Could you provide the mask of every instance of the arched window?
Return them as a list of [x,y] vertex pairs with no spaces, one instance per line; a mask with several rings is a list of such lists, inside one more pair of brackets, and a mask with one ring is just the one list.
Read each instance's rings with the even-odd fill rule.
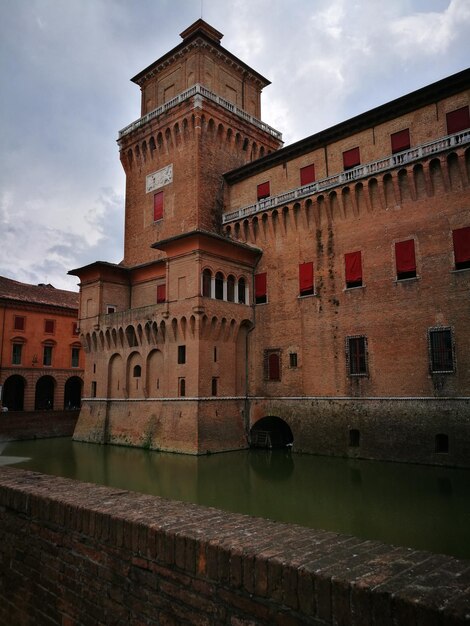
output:
[[141,377],[141,366],[139,365],[135,365],[133,369],[133,377],[137,378]]
[[230,303],[235,301],[235,279],[233,275],[229,275],[227,279],[227,299]]
[[440,433],[442,434],[437,434],[435,437],[435,452],[438,453],[448,453],[449,451],[449,441],[448,436],[449,435],[445,434]]
[[265,350],[264,355],[264,376],[266,380],[274,381],[278,381],[281,379],[280,358],[280,354],[279,350]]
[[356,429],[353,429],[349,430],[349,446],[352,447],[358,447],[360,444],[360,431]]
[[224,278],[222,273],[221,272],[217,272],[215,278],[215,298],[218,299],[222,300],[223,298],[223,290]]
[[245,280],[243,277],[239,279],[238,284],[238,302],[241,303],[246,304],[246,300],[245,296],[246,286]]
[[206,268],[203,272],[202,279],[202,296],[207,297],[211,297],[211,286],[212,274],[210,270]]

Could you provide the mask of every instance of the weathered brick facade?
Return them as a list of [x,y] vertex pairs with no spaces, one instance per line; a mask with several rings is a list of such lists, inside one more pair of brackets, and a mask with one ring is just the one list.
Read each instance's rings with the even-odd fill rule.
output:
[[[142,89],[142,118],[121,131],[119,140],[121,160],[126,173],[125,251],[122,264],[97,263],[74,271],[81,279],[81,334],[88,354],[85,401],[75,435],[77,439],[149,446],[153,448],[198,453],[244,447],[261,432],[268,440],[276,437],[276,420],[262,427],[264,417],[282,418],[297,450],[466,466],[470,457],[470,345],[468,303],[470,280],[470,135],[468,119],[470,71],[464,71],[282,149],[281,134],[259,121],[261,89],[269,82],[220,45],[221,34],[200,20],[181,34],[184,41],[133,79]],[[394,438],[382,436],[393,426]]]

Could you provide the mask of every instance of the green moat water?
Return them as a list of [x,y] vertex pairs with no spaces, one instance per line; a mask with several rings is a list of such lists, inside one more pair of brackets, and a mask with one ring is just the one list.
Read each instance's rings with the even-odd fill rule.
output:
[[16,467],[155,495],[273,519],[441,553],[470,558],[470,471],[415,465],[335,458],[296,454],[281,450],[251,450],[196,457],[114,446],[104,446],[74,442],[69,439],[47,439],[1,444],[0,465],[14,463]]

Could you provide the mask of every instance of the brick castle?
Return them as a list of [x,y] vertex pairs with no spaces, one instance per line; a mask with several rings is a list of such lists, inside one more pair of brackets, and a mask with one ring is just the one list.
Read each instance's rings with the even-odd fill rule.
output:
[[79,440],[121,444],[197,454],[260,445],[293,444],[295,451],[466,466],[470,457],[470,344],[468,298],[470,283],[470,133],[469,106],[470,70],[463,71],[283,148],[281,133],[261,121],[260,92],[270,82],[220,45],[222,34],[200,19],[181,34],[182,42],[132,79],[142,90],[141,118],[119,132],[120,157],[126,176],[124,260],[119,264],[97,262],[69,272],[80,278],[80,333],[87,355],[84,401],[74,437]]

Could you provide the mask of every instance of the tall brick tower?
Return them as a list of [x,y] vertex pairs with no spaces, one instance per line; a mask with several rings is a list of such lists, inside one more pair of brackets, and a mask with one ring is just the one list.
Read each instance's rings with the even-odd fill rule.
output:
[[82,341],[88,353],[85,381],[85,397],[74,438],[81,440],[120,443],[194,453],[243,447],[246,443],[244,402],[246,387],[248,334],[252,325],[251,290],[254,269],[262,252],[257,248],[221,235],[224,188],[223,173],[274,151],[282,145],[281,134],[259,120],[261,90],[270,82],[220,45],[222,34],[200,19],[181,34],[183,42],[131,79],[141,87],[141,118],[119,132],[120,157],[126,174],[126,197],[124,259],[119,265],[99,262],[69,272],[81,278],[80,324]]

